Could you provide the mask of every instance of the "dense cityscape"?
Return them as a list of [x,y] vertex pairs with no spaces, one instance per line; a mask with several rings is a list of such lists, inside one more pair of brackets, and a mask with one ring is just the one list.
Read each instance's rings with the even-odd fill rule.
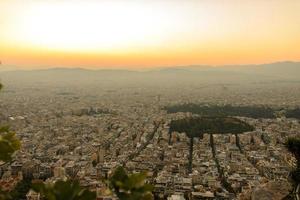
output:
[[[23,180],[41,180],[47,183],[53,183],[59,180],[79,180],[81,186],[97,193],[97,199],[118,199],[114,194],[107,192],[108,187],[105,181],[117,166],[122,166],[130,173],[147,172],[147,182],[154,186],[153,193],[154,199],[182,200],[209,199],[279,199],[284,198],[292,188],[288,174],[296,165],[295,157],[289,152],[284,145],[288,137],[299,136],[300,124],[299,118],[287,117],[284,113],[300,105],[300,89],[299,82],[261,82],[249,81],[245,83],[220,82],[210,83],[198,81],[181,81],[180,86],[174,82],[163,85],[141,81],[113,80],[100,80],[97,84],[81,81],[80,84],[69,82],[54,82],[47,80],[24,80],[17,82],[3,72],[4,89],[0,95],[1,124],[7,124],[15,131],[22,144],[10,162],[2,162],[0,166],[0,184],[3,190],[12,191]],[[249,107],[254,109],[261,108],[270,108],[276,111],[272,117],[253,117],[231,114],[236,119],[254,128],[237,134],[223,131],[226,127],[221,127],[219,132],[198,132],[202,136],[192,138],[187,134],[170,128],[172,121],[196,117],[202,114],[189,111],[177,111],[180,105],[204,105],[208,108],[222,107],[229,105],[236,108]],[[43,198],[31,189],[26,194],[27,199],[36,200]]]
[[38,0],[0,0],[0,200],[300,200],[300,11],[300,0]]

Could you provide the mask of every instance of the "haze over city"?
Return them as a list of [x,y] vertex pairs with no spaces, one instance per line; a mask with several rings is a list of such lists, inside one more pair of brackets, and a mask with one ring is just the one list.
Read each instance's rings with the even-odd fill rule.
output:
[[290,0],[121,0],[0,0],[0,200],[215,200],[300,200],[300,0]]

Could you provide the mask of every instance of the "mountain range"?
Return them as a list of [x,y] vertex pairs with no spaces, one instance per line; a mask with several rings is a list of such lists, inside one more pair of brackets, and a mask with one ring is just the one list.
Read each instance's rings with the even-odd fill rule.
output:
[[167,67],[163,68],[157,68],[145,71],[124,70],[116,69],[99,69],[95,70],[80,68],[55,68],[31,70],[21,70],[19,69],[9,70],[9,67],[3,67],[4,70],[0,71],[0,78],[4,81],[16,81],[43,82],[48,81],[65,82],[84,81],[82,82],[103,81],[127,81],[131,82],[140,81],[144,82],[150,81],[167,82],[176,82],[180,83],[180,81],[189,82],[201,81],[228,82],[236,82],[277,81],[300,81],[300,62],[291,62],[279,62],[267,64],[255,65],[238,65],[216,66],[199,65]]

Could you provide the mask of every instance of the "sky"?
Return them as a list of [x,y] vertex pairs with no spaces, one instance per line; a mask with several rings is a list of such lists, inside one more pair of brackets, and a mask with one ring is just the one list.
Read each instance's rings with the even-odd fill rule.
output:
[[205,64],[210,65],[247,64],[256,64],[290,60],[291,61],[300,61],[300,0],[155,0],[38,0],[0,0],[0,58],[2,65],[17,66],[25,69],[34,68],[66,67],[109,68],[141,68]]

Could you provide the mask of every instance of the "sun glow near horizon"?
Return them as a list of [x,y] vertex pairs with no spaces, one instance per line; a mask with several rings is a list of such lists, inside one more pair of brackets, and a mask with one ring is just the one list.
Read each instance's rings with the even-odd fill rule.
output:
[[[95,3],[80,3],[78,4],[64,3],[58,6],[54,4],[42,3],[34,7],[29,11],[24,20],[22,33],[24,33],[26,42],[37,46],[41,45],[54,50],[81,51],[113,51],[124,48],[129,48],[141,44],[148,45],[159,42],[164,36],[161,31],[164,26],[164,22],[157,20],[164,16],[155,16],[151,17],[148,9],[131,6],[126,7],[126,9],[122,9],[122,5],[109,2],[102,3],[101,5]],[[155,22],[155,27],[153,26]]]
[[22,17],[18,22],[15,30],[17,34],[15,36],[21,44],[30,45],[37,48],[41,47],[54,50],[62,50],[82,52],[91,51],[103,51],[130,50],[130,48],[149,47],[155,48],[171,40],[176,40],[178,36],[184,33],[189,24],[184,24],[192,17],[191,13],[185,12],[181,14],[178,12],[183,11],[180,7],[170,9],[165,6],[161,7],[154,3],[143,4],[134,2],[116,1],[78,1],[75,3],[70,1],[56,2],[41,1],[28,6],[29,8],[22,13]]
[[[238,1],[232,0],[224,2],[191,0],[187,2],[179,1],[78,1],[56,1],[52,0],[38,1],[29,0],[25,3],[17,0],[3,0],[0,4],[5,10],[0,16],[0,27],[3,31],[0,35],[0,50],[4,59],[10,64],[29,65],[73,65],[82,66],[86,65],[99,66],[107,65],[114,66],[148,66],[186,64],[217,64],[266,62],[280,60],[300,60],[299,46],[300,42],[300,16],[299,11],[300,3],[292,0],[285,1],[279,0],[271,2],[253,1]],[[56,63],[58,58],[61,63]]]

